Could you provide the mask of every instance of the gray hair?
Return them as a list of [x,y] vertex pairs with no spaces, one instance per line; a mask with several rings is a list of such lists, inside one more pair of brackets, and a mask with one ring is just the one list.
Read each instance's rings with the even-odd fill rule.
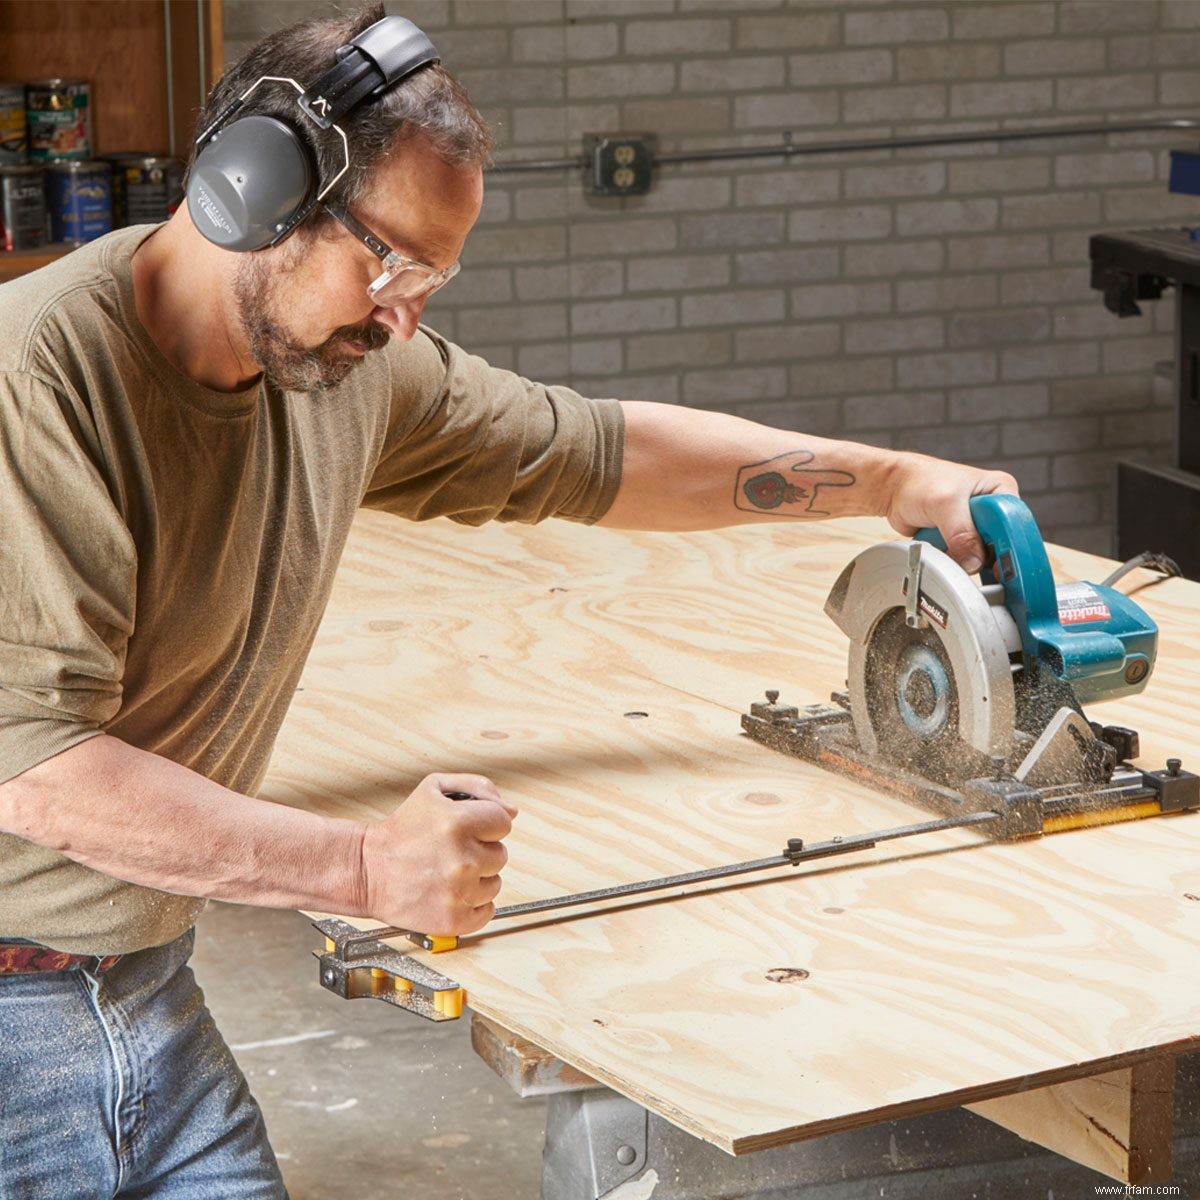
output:
[[[360,105],[340,120],[350,145],[350,168],[327,197],[351,208],[368,191],[375,168],[402,142],[418,135],[425,138],[437,156],[451,167],[488,166],[493,146],[492,133],[458,81],[438,63],[418,69],[375,101]],[[197,130],[207,128],[233,101],[264,75],[289,77],[306,88],[336,63],[335,50],[386,15],[381,2],[350,14],[315,19],[280,30],[263,38],[223,74],[210,93],[198,121]],[[309,146],[323,181],[332,178],[343,165],[342,143],[336,134],[323,133],[297,109],[295,93],[286,85],[265,84],[254,92],[238,115],[263,114],[290,122]],[[311,229],[324,224],[325,214],[318,212],[309,223]],[[188,164],[189,173],[197,155],[194,146]]]

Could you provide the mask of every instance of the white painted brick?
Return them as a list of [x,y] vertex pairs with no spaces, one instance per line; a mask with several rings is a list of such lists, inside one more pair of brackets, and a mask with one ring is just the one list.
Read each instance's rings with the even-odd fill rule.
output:
[[1050,258],[1048,241],[1045,236],[1028,234],[1009,234],[1003,235],[953,238],[949,239],[949,270],[969,270],[987,267],[1002,269],[1023,266],[1039,266],[1048,264]]
[[898,393],[847,397],[843,403],[845,426],[848,431],[939,425],[944,422],[946,403],[943,392],[924,393]]
[[619,53],[619,26],[613,23],[577,22],[567,24],[565,28],[566,54],[570,60],[593,60],[614,57]]
[[669,218],[627,218],[586,224],[574,223],[569,233],[572,257],[625,255],[637,253],[650,253],[673,249],[676,244],[676,229],[674,220]]
[[944,117],[947,111],[947,97],[945,85],[935,83],[847,90],[843,95],[843,119],[848,122],[874,122],[892,120],[926,120]]
[[576,298],[584,298],[617,295],[624,291],[624,263],[620,261],[607,261],[603,260],[589,261],[584,260],[570,263],[569,274],[571,295]]
[[1052,233],[1052,262],[1071,267],[1088,262],[1088,247],[1093,230],[1084,229]]
[[1168,412],[1157,411],[1151,413],[1123,414],[1103,417],[1101,437],[1103,444],[1121,450],[1134,447],[1167,447],[1172,445],[1175,433],[1173,415]]
[[785,219],[782,213],[735,212],[683,217],[680,224],[680,245],[691,248],[720,248],[776,244],[783,239]]
[[1153,154],[1144,149],[1112,152],[1063,154],[1056,157],[1054,170],[1055,184],[1060,187],[1113,183],[1126,184],[1149,180],[1155,178],[1155,162]]
[[1045,383],[1031,383],[956,389],[949,393],[949,418],[952,423],[994,420],[998,418],[1009,419],[1026,419],[1045,416],[1049,413],[1049,389]]
[[900,430],[895,440],[896,448],[914,450],[921,453],[960,462],[985,463],[995,458],[999,452],[999,427],[994,424],[975,424],[956,427],[925,428],[918,430]]
[[1050,458],[1043,456],[1025,456],[1018,458],[1006,458],[1000,466],[1015,477],[1023,495],[1046,490],[1050,485]]
[[702,405],[727,404],[784,397],[787,393],[787,370],[780,366],[764,367],[741,366],[731,368],[684,372],[682,394],[685,403]]
[[1152,394],[1153,386],[1151,377],[1147,374],[1078,380],[1058,380],[1051,383],[1051,396],[1052,412],[1056,415],[1086,414],[1090,415],[1126,411],[1143,411],[1153,406]]
[[1103,39],[1044,39],[1008,43],[1004,48],[1004,72],[1009,75],[1031,75],[1054,76],[1076,72],[1103,71],[1106,65],[1106,45]]
[[1002,351],[1002,376],[1006,380],[1043,379],[1094,374],[1099,372],[1099,353],[1095,342],[1085,342],[1028,346]]
[[[1108,38],[1108,61],[1110,68],[1115,70],[1152,69],[1186,66],[1200,59],[1200,34],[1174,32],[1160,34],[1117,37]],[[1200,17],[1200,6],[1196,12]]]
[[949,318],[948,343],[953,347],[1011,342],[1025,343],[1047,338],[1050,332],[1050,316],[1046,308],[1023,308],[1019,309],[1004,309],[954,314]]
[[897,358],[897,380],[900,387],[932,388],[994,382],[996,378],[997,362],[995,353],[989,350],[963,350],[931,354],[921,354]]
[[802,325],[789,323],[781,325],[766,325],[737,331],[735,337],[735,358],[739,361],[757,362],[768,361],[786,361],[810,357],[827,357],[837,354],[841,348],[841,327],[833,323]]
[[893,45],[906,42],[938,41],[949,35],[949,21],[945,11],[935,8],[896,8],[879,8],[864,12],[847,12],[845,18],[845,38],[847,45]]
[[949,163],[949,185],[952,192],[982,192],[990,194],[1000,191],[1043,189],[1050,185],[1052,161],[1048,156],[1003,156],[993,160],[960,161]]
[[1072,528],[1093,523],[1101,519],[1101,497],[1098,489],[1079,489],[1063,492],[1050,492],[1039,494],[1031,498],[1030,507],[1041,528],[1045,529]]
[[565,96],[562,72],[546,70],[542,67],[511,67],[501,69],[473,68],[457,71],[456,75],[477,105],[497,104],[503,102],[520,102],[561,100]]
[[778,94],[766,94],[758,96],[738,96],[734,98],[734,123],[739,129],[767,127],[773,129],[801,126],[834,125],[838,119],[839,101],[837,94],[832,92],[790,92]]
[[632,258],[628,265],[628,284],[630,292],[690,290],[724,287],[731,281],[731,269],[729,259],[724,255],[658,257]]
[[520,344],[517,349],[517,364],[518,372],[527,378],[552,383],[564,380],[570,373],[569,348],[566,342]]
[[1157,5],[1152,3],[1110,3],[1105,0],[1059,0],[1059,29],[1063,34],[1072,35],[1083,33],[1144,31],[1154,29],[1158,22]]
[[778,429],[791,430],[811,436],[836,436],[842,432],[841,409],[840,402],[835,400],[801,401],[793,399],[784,402],[769,402],[741,405],[735,409],[737,415]]
[[765,56],[736,58],[727,56],[720,59],[693,60],[680,64],[680,91],[697,92],[760,90],[779,86],[784,83],[785,63],[781,56]]
[[789,82],[796,87],[837,86],[852,84],[883,83],[892,79],[894,70],[892,53],[888,48],[793,55],[789,60]]
[[567,337],[567,313],[565,304],[516,304],[505,306],[494,305],[482,308],[459,309],[457,315],[458,336],[465,342],[547,340]]
[[845,189],[847,198],[854,199],[935,195],[946,189],[946,165],[942,162],[932,161],[889,165],[848,167],[845,172]]
[[938,45],[899,48],[896,53],[897,73],[900,80],[906,82],[984,78],[992,78],[1000,74],[1001,51],[998,45],[987,43],[970,44],[962,43],[950,43]]
[[1196,217],[1197,203],[1194,197],[1169,193],[1160,184],[1150,187],[1118,188],[1106,189],[1103,194],[1104,221],[1125,223],[1132,221],[1148,224],[1175,221],[1193,223]]
[[[1052,460],[1052,483],[1057,488],[1074,488],[1090,486],[1111,486],[1118,454],[1111,448],[1105,450],[1057,455]],[[1136,451],[1128,457],[1143,459],[1147,457],[1144,451],[1140,454]]]
[[816,280],[837,278],[839,272],[838,251],[836,245],[800,249],[790,248],[738,253],[735,257],[736,282],[743,284],[774,283],[801,283]]
[[1196,0],[1162,0],[1162,24],[1166,29],[1200,28],[1200,5],[1196,5]]
[[444,301],[456,296],[465,297],[471,304],[508,303],[513,299],[512,271],[509,267],[489,268],[478,267],[465,270],[449,291],[441,293],[436,299]]
[[1047,113],[1053,110],[1053,88],[1050,80],[1031,80],[1027,81],[998,81],[952,84],[950,88],[950,115],[956,117],[973,117],[992,116],[1009,117],[1022,114]]
[[1115,374],[1123,372],[1143,372],[1150,375],[1158,361],[1171,358],[1173,351],[1172,340],[1169,336],[1153,335],[1142,337],[1105,341],[1103,345],[1103,369],[1106,374]]
[[1076,418],[1044,418],[1005,422],[1003,429],[1003,450],[1005,454],[1051,453],[1076,450],[1083,451],[1095,448],[1099,441],[1099,421]]
[[1053,33],[1055,26],[1055,5],[1051,3],[976,3],[957,4],[953,14],[953,34],[955,38],[1029,38]]
[[705,177],[692,174],[668,174],[660,177],[650,193],[644,196],[632,197],[625,201],[625,211],[662,213],[700,210],[705,212],[728,207],[732,196],[732,182],[728,177],[720,176]]
[[1145,336],[1153,332],[1151,316],[1152,304],[1142,304],[1143,315],[1139,317],[1120,318],[1106,309],[1103,304],[1089,303],[1057,306],[1052,312],[1052,328],[1055,337],[1060,339],[1111,338]]
[[1007,229],[1018,229],[1084,225],[1092,229],[1101,222],[1101,198],[1093,192],[1063,192],[1039,195],[1005,197],[1002,202],[1001,225]]
[[679,376],[675,374],[624,375],[617,377],[598,377],[577,376],[572,379],[572,386],[583,395],[599,398],[608,397],[629,400],[641,400],[667,404],[678,404],[680,400]]
[[571,292],[568,267],[565,262],[551,265],[520,267],[514,271],[516,295],[519,300],[529,301],[570,298]]
[[735,196],[737,208],[773,205],[789,205],[828,202],[838,199],[840,192],[840,172],[835,169],[822,169],[802,161],[798,161],[781,170],[738,173]]
[[628,21],[624,28],[624,54],[630,57],[677,55],[687,53],[725,52],[732,46],[732,22],[726,18],[684,18],[676,16],[667,20],[645,21]]
[[630,370],[646,370],[660,368],[697,366],[729,363],[731,356],[731,336],[729,331],[718,331],[654,334],[629,337],[625,342]]
[[763,321],[778,321],[784,316],[784,293],[780,291],[727,290],[718,293],[683,296],[680,301],[681,324],[686,327],[694,326],[754,324]]
[[844,328],[844,347],[847,354],[876,353],[922,349],[941,349],[945,343],[943,318],[938,316],[889,318],[849,321]]
[[623,342],[618,338],[596,339],[573,338],[569,344],[569,361],[571,374],[602,375],[619,373],[624,369],[623,354]]
[[801,320],[816,318],[863,315],[891,312],[892,308],[890,282],[873,283],[836,283],[825,285],[793,288],[790,293],[791,316]]
[[566,231],[561,225],[523,227],[518,233],[508,228],[485,229],[472,232],[463,255],[464,266],[478,263],[527,262],[561,259],[566,249]]
[[738,49],[803,49],[834,46],[840,41],[840,18],[838,13],[806,13],[801,11],[778,15],[747,15],[739,17],[736,24],[736,45]]
[[572,333],[584,335],[600,335],[618,333],[632,333],[673,328],[677,325],[677,300],[673,297],[604,300],[572,303],[569,309]]
[[1195,70],[1166,72],[1160,73],[1160,102],[1166,105],[1191,105],[1200,101],[1200,81]]
[[[568,21],[592,18],[609,18],[625,16],[640,17],[648,14],[669,13],[675,9],[674,0],[565,0],[565,15]],[[561,19],[563,14],[561,7],[557,19]]]
[[644,95],[658,96],[674,90],[676,70],[674,63],[654,62],[639,63],[627,62],[571,66],[566,69],[566,94],[573,99],[605,98]]
[[566,195],[560,185],[555,187],[521,188],[516,193],[514,205],[516,219],[523,221],[547,221],[560,220],[566,217],[567,213]]
[[454,18],[457,25],[517,25],[561,21],[562,11],[560,0],[455,0]]
[[1001,302],[1006,305],[1012,304],[1049,303],[1089,298],[1098,303],[1097,295],[1090,288],[1088,268],[1082,266],[1075,271],[1053,270],[1023,270],[1004,274],[1001,278]]
[[909,274],[939,272],[943,270],[945,259],[945,250],[941,240],[922,240],[909,242],[879,243],[867,246],[847,246],[843,253],[844,274],[848,277],[891,277]]
[[830,240],[855,241],[887,236],[892,230],[892,211],[888,205],[853,205],[855,206],[801,209],[790,212],[788,223],[788,238],[794,242],[826,241]]
[[821,397],[865,394],[892,389],[894,382],[893,361],[889,356],[872,357],[859,356],[851,358],[839,358],[824,360],[815,360],[792,367],[789,372],[789,387],[792,394],[803,397]]
[[985,231],[996,228],[999,209],[996,199],[980,197],[969,199],[926,200],[896,204],[896,232],[902,236],[916,236],[941,233]]
[[907,312],[941,309],[953,312],[960,309],[985,308],[996,304],[999,291],[997,279],[993,273],[970,275],[943,275],[928,279],[900,280],[896,285],[896,302],[898,311]]
[[[509,52],[509,32],[501,27],[497,29],[469,30],[450,29],[437,34],[437,47],[444,63],[456,74],[464,68],[474,66],[488,66],[508,60]],[[560,51],[562,39],[560,35],[558,39]]]
[[730,97],[722,95],[681,99],[646,99],[627,101],[621,105],[621,126],[625,129],[645,130],[661,134],[681,133],[688,134],[721,132],[730,129],[732,124],[732,106]]
[[1091,110],[1111,111],[1126,108],[1154,105],[1156,95],[1156,75],[1144,73],[1058,80],[1056,84],[1056,105],[1063,112]]
[[550,106],[514,107],[511,125],[515,141],[522,145],[535,145],[543,143],[560,143],[565,140],[567,129],[566,112],[561,105]]

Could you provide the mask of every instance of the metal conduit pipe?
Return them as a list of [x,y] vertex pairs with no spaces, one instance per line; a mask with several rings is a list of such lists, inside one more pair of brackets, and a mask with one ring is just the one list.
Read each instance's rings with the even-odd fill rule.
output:
[[[729,148],[655,155],[652,166],[776,157],[788,158],[811,155],[848,153],[995,142],[999,143],[1039,139],[1078,138],[1117,133],[1199,129],[1200,120],[1188,118],[1166,118],[1106,124],[939,134],[889,138],[874,138],[835,142],[794,143],[790,132],[785,133],[782,143],[760,147]],[[586,168],[591,160],[582,155],[568,158],[500,162],[491,167],[492,172],[527,173]]]

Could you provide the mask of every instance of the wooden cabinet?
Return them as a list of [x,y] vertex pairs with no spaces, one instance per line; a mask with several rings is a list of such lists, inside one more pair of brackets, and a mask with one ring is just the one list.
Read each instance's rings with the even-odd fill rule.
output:
[[[0,80],[33,81],[57,76],[86,79],[91,83],[93,153],[100,156],[130,150],[187,157],[195,119],[205,94],[222,70],[221,0],[39,0],[0,0]],[[0,253],[0,281],[32,270],[73,249],[68,246],[48,246],[37,250]]]

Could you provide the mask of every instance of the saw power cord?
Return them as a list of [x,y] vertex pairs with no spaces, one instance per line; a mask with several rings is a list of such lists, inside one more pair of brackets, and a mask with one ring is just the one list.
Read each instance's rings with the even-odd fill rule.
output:
[[1159,578],[1148,581],[1140,586],[1150,586],[1170,577],[1182,577],[1182,571],[1176,562],[1164,553],[1146,551],[1127,561],[1103,580],[1101,586],[1111,587],[1119,580],[1137,568],[1144,568],[1160,572]]

